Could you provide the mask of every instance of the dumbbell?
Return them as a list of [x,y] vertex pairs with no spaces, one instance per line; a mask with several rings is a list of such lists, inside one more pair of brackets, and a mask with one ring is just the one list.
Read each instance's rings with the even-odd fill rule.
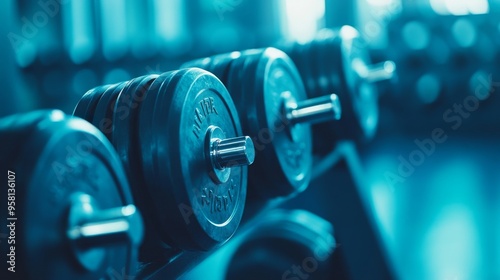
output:
[[344,26],[336,31],[326,29],[319,31],[315,39],[305,44],[295,42],[282,44],[277,47],[289,55],[296,65],[304,82],[308,96],[312,98],[334,92],[339,96],[343,106],[342,120],[338,122],[330,122],[314,126],[315,140],[314,144],[315,152],[321,154],[332,149],[336,141],[340,139],[354,140],[358,141],[372,138],[375,134],[378,122],[378,93],[375,83],[393,78],[395,71],[395,62],[387,61],[376,64],[371,64],[366,44],[357,30],[350,26]]
[[226,279],[230,280],[235,279],[241,280],[248,279],[333,279],[331,263],[336,244],[333,234],[333,225],[326,220],[310,212],[303,210],[291,210],[275,209],[260,217],[251,230],[245,234],[242,242],[236,245],[237,249],[231,259],[226,272]]
[[0,238],[2,256],[8,259],[1,264],[0,279],[113,279],[117,275],[135,275],[138,248],[143,236],[143,225],[141,216],[135,207],[126,177],[120,161],[108,140],[96,129],[86,121],[66,115],[60,110],[48,110],[10,116],[0,120],[0,140],[2,144],[0,165],[6,185],[2,189],[2,209],[0,213],[1,232],[7,231],[5,239]]
[[310,124],[338,120],[341,115],[341,105],[336,95],[331,94],[307,100],[304,87],[298,72],[290,58],[283,52],[274,48],[265,48],[223,54],[187,62],[180,67],[200,67],[213,73],[225,84],[234,100],[242,122],[243,132],[251,136],[254,143],[258,159],[257,163],[249,168],[249,184],[258,195],[265,197],[274,197],[285,196],[302,191],[308,186],[311,177],[312,149]]
[[247,166],[253,162],[255,156],[253,143],[250,138],[242,135],[240,122],[233,102],[225,87],[215,76],[201,69],[184,69],[156,75],[146,75],[126,82],[98,87],[87,92],[76,106],[74,114],[87,120],[104,132],[116,149],[128,173],[132,189],[139,209],[145,213],[146,239],[140,255],[142,261],[156,260],[161,255],[160,248],[196,251],[205,251],[225,242],[233,235],[241,219],[246,197],[247,175]]

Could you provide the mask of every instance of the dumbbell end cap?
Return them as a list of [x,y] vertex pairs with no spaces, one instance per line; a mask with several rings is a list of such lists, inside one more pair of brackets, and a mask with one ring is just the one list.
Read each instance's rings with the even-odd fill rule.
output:
[[255,149],[252,141],[250,137],[246,136],[237,137],[220,140],[217,144],[216,151],[216,157],[217,165],[222,168],[234,167],[239,166],[249,165],[253,163],[255,158]]

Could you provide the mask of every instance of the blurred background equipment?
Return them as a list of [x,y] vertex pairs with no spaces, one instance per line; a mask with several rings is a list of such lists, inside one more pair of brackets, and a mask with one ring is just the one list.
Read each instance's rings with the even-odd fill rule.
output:
[[[145,217],[145,241],[141,255],[150,257],[129,273],[129,265],[114,266],[126,260],[125,253],[114,259],[118,263],[103,262],[99,269],[109,266],[110,279],[136,277],[140,279],[184,278],[229,279],[248,273],[270,272],[282,278],[369,279],[500,279],[500,180],[498,173],[500,126],[500,1],[494,0],[195,0],[191,1],[173,0],[69,0],[7,1],[0,3],[2,39],[0,43],[1,116],[54,107],[67,114],[74,113],[92,123],[110,139],[127,171],[116,176],[130,181],[134,201]],[[248,114],[247,108],[282,109],[269,104],[283,100],[271,98],[262,80],[266,72],[254,70],[258,62],[273,68],[267,57],[243,56],[272,46],[283,50],[299,77],[275,89],[280,93],[296,86],[300,101],[335,94],[343,110],[340,120],[312,125],[312,141],[307,122],[293,125],[291,136],[300,128],[305,147],[300,169],[284,168],[298,152],[274,141],[275,148],[256,152],[255,165],[249,168],[249,190],[239,228],[233,227],[217,242],[205,247],[172,240],[203,238],[180,231],[158,247],[160,237],[150,232],[179,230],[186,224],[152,222],[157,216],[168,216],[175,203],[162,203],[190,187],[201,187],[184,181],[197,176],[183,171],[166,174],[152,159],[167,152],[178,151],[190,137],[180,138],[179,124],[186,113],[169,103],[175,88],[186,93],[192,104],[200,96],[188,92],[193,83],[179,84],[198,70],[178,70],[183,65],[200,67],[216,74],[198,92],[217,84],[236,102],[229,115],[242,121],[242,131],[226,137],[253,136],[268,125],[263,112]],[[47,212],[77,209],[79,204],[90,205],[98,213],[132,204],[130,199],[107,205],[89,192],[96,202],[85,195],[65,196],[66,204],[52,205]],[[126,124],[114,121],[115,107],[121,96],[129,110],[134,97],[153,86],[170,89],[158,100],[137,103]],[[18,153],[23,144],[32,141],[40,153],[44,138],[13,138],[16,134],[7,129],[2,133],[9,155]],[[324,246],[336,248],[312,273],[313,261],[308,258],[315,242],[306,238],[319,235]],[[61,279],[69,278],[79,253],[54,251],[54,258],[63,256]],[[49,163],[42,157],[21,170],[36,174]],[[95,161],[95,172],[104,172],[103,161],[120,162],[113,156]],[[166,194],[160,186],[150,191],[145,185],[162,185],[166,180],[175,180]],[[48,133],[52,126],[31,125],[27,131]],[[39,263],[20,257],[39,271],[49,256]],[[27,235],[23,247],[40,241],[33,235]],[[2,238],[8,228],[0,228],[0,245],[3,252],[7,243]],[[255,191],[275,193],[256,199],[249,194]],[[37,247],[26,247],[26,254],[36,256]],[[262,107],[247,102],[258,97]],[[34,192],[22,197],[35,200],[39,203]],[[28,209],[38,215],[45,213],[39,208]],[[176,142],[167,137],[175,128]],[[213,231],[195,231],[213,237]],[[165,78],[165,88],[155,83]],[[201,221],[206,216],[192,212]],[[43,119],[33,117],[32,125]],[[242,87],[246,95],[237,96]],[[151,199],[140,198],[146,192]],[[205,169],[202,175],[211,180]]]
[[335,91],[344,105],[344,111],[341,123],[331,123],[316,126],[315,133],[317,135],[315,144],[316,153],[323,154],[331,150],[337,140],[346,139],[361,141],[374,137],[378,124],[378,90],[375,83],[393,79],[396,65],[391,61],[382,62],[376,65],[371,65],[370,59],[366,43],[357,30],[351,26],[344,26],[337,30],[321,29],[313,40],[306,43],[295,41],[280,46],[294,61],[297,66],[306,85],[307,92],[310,97],[321,96]]

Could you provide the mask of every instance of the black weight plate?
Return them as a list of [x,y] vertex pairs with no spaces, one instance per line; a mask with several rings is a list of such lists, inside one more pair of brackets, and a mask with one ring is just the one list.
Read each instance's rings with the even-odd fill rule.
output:
[[[317,86],[315,92],[307,92],[310,98],[334,93],[338,95],[343,109],[346,101],[344,96],[346,93],[342,89],[340,78],[338,54],[335,58],[335,48],[334,39],[336,35],[332,30],[320,30],[312,44],[316,44],[317,52],[316,56],[311,55],[311,59],[317,61],[317,70],[316,75],[319,75],[316,79]],[[340,121],[322,123],[313,125],[313,150],[315,154],[323,155],[331,151],[335,146],[336,142],[340,137],[344,128],[341,124],[345,121],[344,111]]]
[[[146,230],[145,235],[145,239],[141,247],[140,256],[140,260],[146,262],[158,257],[157,253],[161,252],[160,248],[165,245],[158,240],[157,229],[158,220],[154,218],[158,215],[151,204],[152,199],[146,189],[145,177],[143,173],[143,165],[140,148],[141,142],[139,132],[139,116],[141,108],[146,101],[146,95],[151,85],[155,82],[159,75],[154,74],[135,78],[128,82],[127,84],[119,94],[113,108],[113,117],[112,115],[114,130],[112,136],[112,141],[119,154],[120,157],[128,172],[132,190],[134,196],[138,207],[144,215],[144,221]],[[148,130],[147,135],[153,133]]]
[[281,50],[287,54],[296,64],[298,63],[298,59],[300,55],[303,44],[293,41],[288,41],[276,46],[276,48]]
[[310,93],[317,95],[316,87],[314,78],[313,74],[313,70],[311,50],[311,46],[310,42],[305,44],[300,44],[297,46],[300,55],[297,56],[297,60],[296,67],[300,69],[301,76],[304,84],[308,92],[312,92]]
[[3,147],[8,147],[8,149],[0,149],[1,156],[0,158],[10,161],[17,159],[20,152],[19,150],[30,137],[33,129],[39,122],[47,117],[49,110],[42,110],[38,111],[34,111],[28,114],[16,114],[1,118],[0,121],[0,141]]
[[225,242],[234,234],[242,215],[246,193],[247,167],[232,167],[230,178],[226,183],[216,184],[211,179],[207,165],[207,152],[205,148],[205,134],[210,125],[220,127],[227,138],[241,136],[241,130],[237,112],[225,87],[215,76],[201,69],[191,68],[172,73],[168,85],[161,87],[155,102],[153,125],[154,141],[152,145],[158,147],[152,156],[161,179],[148,187],[149,191],[155,194],[153,198],[160,214],[165,213],[162,217],[161,225],[178,247],[189,250],[207,250],[218,244]]
[[[317,93],[321,92],[321,79],[323,76],[323,72],[324,72],[323,68],[325,65],[324,57],[322,57],[320,52],[321,46],[320,42],[318,40],[314,40],[309,43],[310,48],[309,49],[310,58],[309,60],[311,71],[311,78],[313,86],[312,91]],[[323,94],[319,94],[320,97]]]
[[155,112],[154,107],[161,88],[164,83],[167,84],[170,80],[172,72],[160,75],[153,81],[149,85],[140,106],[137,118],[138,144],[138,157],[141,163],[143,178],[144,183],[139,186],[137,190],[142,199],[144,212],[148,212],[148,217],[146,223],[148,230],[146,234],[154,238],[149,237],[143,244],[141,253],[143,261],[148,261],[157,257],[155,252],[159,246],[165,247],[165,243],[171,246],[175,246],[173,239],[168,235],[161,223],[161,217],[165,214],[159,211],[156,202],[153,198],[156,194],[150,190],[150,186],[157,183],[161,179],[161,175],[164,171],[158,169],[158,164],[154,161],[157,147],[155,139],[155,131],[153,127],[153,123]]
[[[132,199],[127,181],[119,160],[106,138],[93,126],[81,119],[66,116],[60,111],[51,111],[32,128],[31,136],[23,146],[17,160],[4,160],[0,163],[2,170],[13,170],[16,174],[15,200],[16,234],[16,274],[11,274],[4,268],[0,273],[1,279],[10,279],[14,275],[19,279],[38,279],[42,276],[47,279],[93,279],[110,278],[114,273],[130,275],[134,273],[136,255],[130,246],[118,246],[106,248],[103,263],[96,271],[90,271],[83,269],[70,249],[65,230],[67,223],[71,195],[77,192],[82,192],[92,196],[98,203],[102,210],[132,204]],[[5,224],[7,212],[1,210],[2,227],[6,229]],[[6,255],[7,246],[2,246],[2,255]]]
[[112,116],[113,116],[114,106],[118,96],[128,83],[129,82],[122,82],[113,87],[111,87],[102,94],[96,106],[91,123],[95,126],[111,141],[114,128]]
[[225,84],[226,84],[227,79],[230,65],[233,61],[241,56],[241,52],[233,52],[229,53],[218,55],[212,57],[212,60],[209,66],[206,70],[212,73],[217,77]]
[[86,92],[82,97],[76,106],[74,110],[73,115],[84,119],[88,121],[88,122],[92,122],[93,116],[97,103],[104,92],[110,88],[116,85],[103,85],[105,86],[100,86],[92,89]]
[[292,48],[288,49],[289,50],[284,52],[291,58],[299,72],[306,89],[308,95],[312,95],[316,94],[315,89],[315,85],[312,85],[310,81],[311,73],[310,62],[311,58],[308,52],[308,44],[301,43],[295,42]]
[[20,135],[24,135],[26,137],[27,133],[29,134],[31,131],[41,120],[46,119],[48,114],[52,110],[40,110],[27,113],[22,113],[11,115],[4,117],[0,118],[0,131],[2,131],[1,137],[5,137],[9,135],[16,135],[17,138],[19,134]]
[[[328,92],[328,94],[336,93],[332,89],[332,82],[328,79],[329,74],[328,72],[331,68],[330,64],[334,62],[330,58],[327,46],[328,37],[326,37],[320,32],[314,41],[316,45],[317,52],[314,58],[317,64],[317,89],[318,96],[324,95],[322,93]],[[308,93],[309,97],[314,97],[312,96]]]
[[[235,59],[231,64],[228,71],[227,81],[224,82],[231,96],[238,111],[243,131],[248,131],[251,124],[248,120],[252,119],[248,116],[257,115],[251,111],[256,109],[255,104],[251,103],[247,103],[248,101],[245,96],[244,79],[252,79],[252,77],[247,77],[243,76],[246,74],[245,68],[250,62],[250,56],[247,52],[246,54],[242,54],[239,58]],[[254,139],[253,135],[249,135]],[[259,149],[258,146],[254,148]]]
[[87,110],[87,108],[90,102],[93,97],[94,92],[98,90],[97,87],[87,91],[80,99],[76,106],[75,107],[73,113],[74,116],[77,116],[85,119],[85,114]]
[[[240,117],[247,119],[248,126],[243,127],[244,133],[252,136],[256,150],[256,158],[260,158],[250,168],[250,180],[251,188],[258,188],[260,193],[266,196],[283,196],[304,190],[309,185],[312,160],[311,130],[308,124],[297,124],[291,127],[283,114],[284,103],[292,100],[299,101],[307,99],[306,93],[298,72],[288,56],[280,50],[272,48],[258,50],[261,54],[247,58],[248,65],[244,69],[244,78],[241,86],[244,90],[245,104],[247,108],[246,115]],[[234,90],[231,94],[240,94]]]
[[[167,86],[172,76],[176,71],[160,74],[154,81],[152,81],[146,93],[139,109],[138,124],[138,134],[139,140],[138,142],[140,155],[142,160],[142,171],[144,175],[144,179],[147,185],[152,185],[157,183],[161,178],[162,171],[157,169],[157,164],[154,157],[157,151],[158,147],[156,144],[154,126],[155,114],[158,114],[155,110],[157,99],[160,96],[161,88]],[[156,194],[150,192],[152,197]],[[164,237],[167,234],[163,233]]]
[[340,62],[341,64],[340,55],[336,51],[335,46],[339,44],[334,44],[335,38],[338,38],[337,34],[331,30],[327,29],[323,29],[316,35],[315,41],[318,45],[320,49],[318,58],[321,62],[322,66],[322,75],[326,78],[324,87],[319,86],[316,96],[334,93],[339,94],[343,93],[336,93],[342,90],[340,82],[341,67]]
[[227,53],[216,55],[202,59],[194,60],[183,64],[180,68],[189,67],[195,67],[203,69],[212,73],[218,78],[225,84],[227,84],[228,75],[229,71],[229,67],[231,63],[241,56],[241,52],[230,52],[232,53]]
[[114,145],[126,168],[129,172],[133,188],[139,187],[141,174],[137,171],[141,171],[140,158],[138,151],[137,118],[138,112],[149,83],[152,83],[159,75],[148,75],[135,78],[128,82],[117,98],[114,109],[113,120],[114,131],[112,137]]

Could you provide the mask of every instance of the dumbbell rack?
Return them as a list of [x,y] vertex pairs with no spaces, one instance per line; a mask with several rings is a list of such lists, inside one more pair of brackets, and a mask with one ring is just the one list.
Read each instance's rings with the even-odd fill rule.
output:
[[[325,69],[328,78],[333,70],[347,75],[344,87],[337,89],[329,87],[308,90],[315,93],[314,99],[307,96],[301,77],[293,62],[286,53],[274,48],[244,50],[235,58],[232,53],[222,54],[222,62],[213,58],[213,68],[204,68],[205,58],[193,65],[213,72],[213,74],[198,68],[185,68],[158,75],[147,75],[117,84],[98,87],[87,92],[76,107],[74,115],[85,119],[101,131],[114,147],[127,171],[134,199],[145,220],[145,237],[138,259],[141,263],[136,272],[139,279],[177,278],[217,251],[219,246],[231,238],[243,215],[241,229],[242,234],[256,224],[264,214],[279,207],[287,209],[308,208],[340,227],[341,242],[349,245],[349,252],[342,256],[346,262],[366,264],[366,260],[377,259],[382,263],[369,262],[373,268],[367,269],[353,265],[351,274],[362,273],[391,277],[390,269],[385,260],[372,219],[365,208],[359,190],[363,185],[358,156],[353,143],[319,137],[337,148],[314,165],[310,124],[340,121],[341,107],[337,96],[332,91],[341,91],[348,101],[353,95],[356,102],[348,102],[345,111],[349,117],[344,123],[340,139],[360,139],[372,135],[377,123],[377,111],[362,107],[362,117],[356,114],[360,109],[359,104],[376,106],[376,89],[371,89],[363,94],[368,100],[358,100],[360,85],[373,83],[363,71],[350,67],[357,61],[362,70],[370,66],[361,45],[355,45],[356,52],[349,52],[353,37],[357,43],[360,38],[353,28],[347,27],[337,34],[325,34],[335,50],[326,64],[332,63],[342,69]],[[247,165],[252,164],[255,152],[263,158],[249,172],[250,187],[247,195]],[[100,263],[88,271],[110,275],[109,269]],[[257,143],[255,137],[267,130],[269,134],[269,142]],[[186,202],[195,219],[187,220],[181,208]],[[341,215],[347,208],[351,212],[349,218],[355,217],[356,227]],[[333,126],[324,130],[325,135],[332,136],[340,131]],[[365,248],[374,248],[368,258],[364,250],[356,250],[361,242]],[[316,170],[316,179],[306,192],[312,175],[312,165]],[[300,51],[299,58],[306,61],[313,54]],[[329,175],[333,177],[338,186],[327,185]],[[223,205],[224,198],[235,202],[228,207]],[[311,42],[311,48],[324,41]],[[321,57],[315,57],[317,65],[321,62]],[[246,206],[243,214],[243,203],[246,195]],[[209,195],[220,200],[207,200]],[[241,151],[233,155],[234,147]],[[262,144],[260,151],[256,144]],[[221,157],[223,151],[229,153]]]
[[[334,269],[336,277],[344,277],[348,275],[354,279],[368,279],[375,274],[382,279],[395,279],[391,266],[389,262],[371,212],[367,210],[366,199],[363,195],[363,189],[366,185],[363,174],[360,158],[354,143],[346,141],[339,142],[336,148],[325,160],[328,167],[322,174],[317,174],[306,191],[288,199],[279,198],[268,201],[254,201],[247,204],[246,209],[253,209],[253,213],[246,215],[248,219],[243,221],[236,235],[228,243],[217,249],[206,253],[193,253],[183,252],[175,257],[171,262],[151,265],[140,276],[146,279],[191,279],[212,273],[218,276],[223,276],[224,271],[214,272],[214,267],[221,268],[227,267],[235,250],[244,240],[247,233],[259,220],[267,212],[277,208],[290,209],[301,209],[308,210],[334,223],[337,246],[334,253]],[[345,215],[345,211],[349,211],[349,215]]]

